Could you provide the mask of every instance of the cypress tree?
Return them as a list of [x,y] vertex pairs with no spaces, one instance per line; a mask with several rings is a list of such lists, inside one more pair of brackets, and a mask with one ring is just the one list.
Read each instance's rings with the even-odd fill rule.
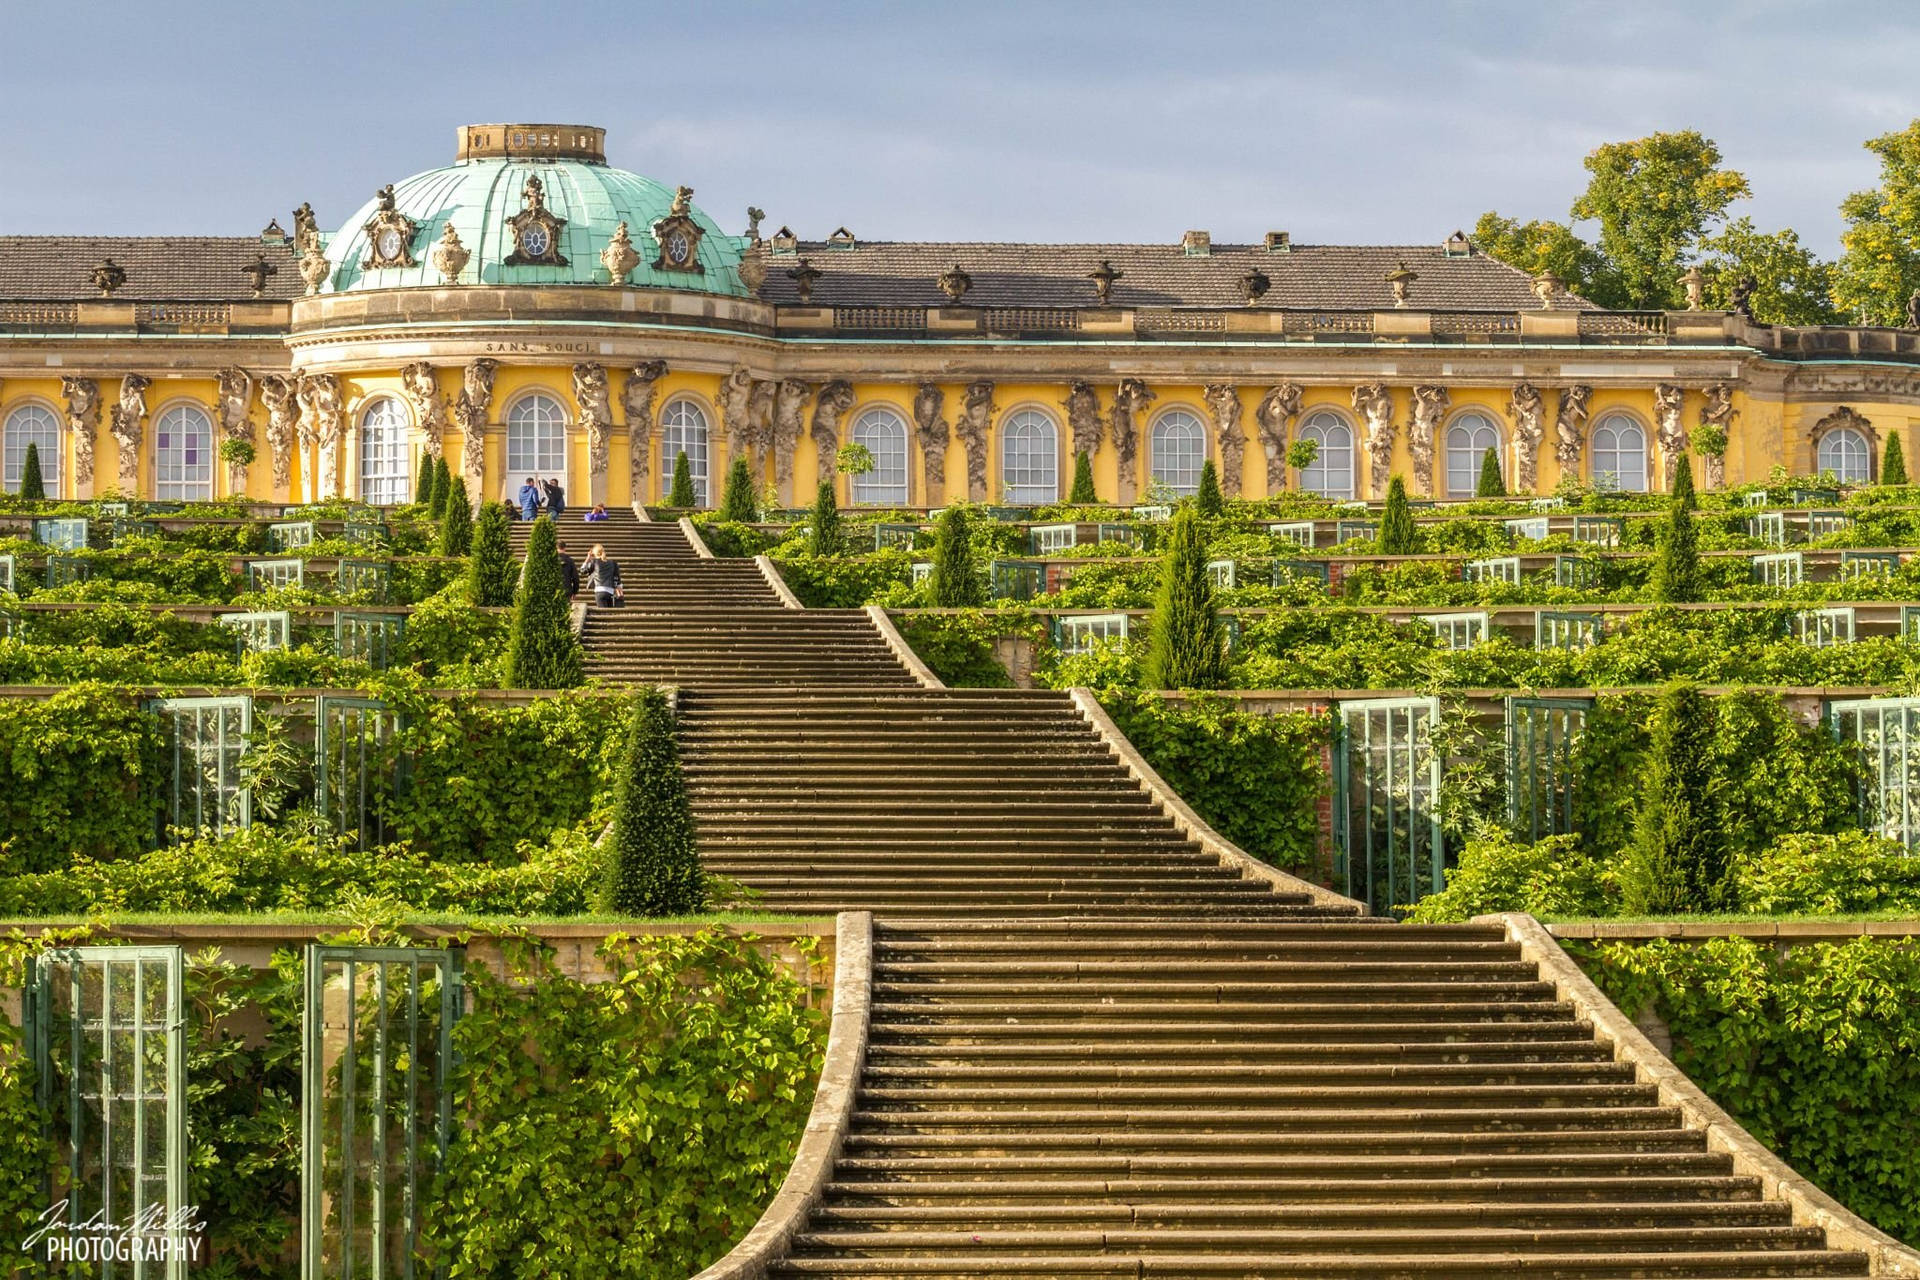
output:
[[752,523],[756,517],[756,504],[751,470],[746,458],[736,458],[731,464],[725,485],[719,513],[721,520]]
[[1696,686],[1678,683],[1665,691],[1655,712],[1634,841],[1624,857],[1621,872],[1624,911],[1630,915],[1671,914],[1715,909],[1725,902],[1728,861],[1723,824],[1712,782],[1711,750],[1715,712]]
[[1380,553],[1388,555],[1406,555],[1415,553],[1418,545],[1418,535],[1402,478],[1395,474],[1391,479],[1380,530],[1379,541]]
[[1690,512],[1697,511],[1698,505],[1690,459],[1683,455],[1677,461],[1671,497],[1672,502]]
[[943,512],[936,527],[934,555],[929,584],[932,606],[940,608],[957,608],[978,606],[985,603],[985,593],[973,563],[970,522],[964,506],[952,505]]
[[1498,498],[1507,496],[1497,451],[1491,447],[1484,452],[1476,489],[1476,498]]
[[1099,501],[1094,481],[1090,456],[1083,451],[1076,454],[1074,474],[1068,502],[1079,505],[1095,504]]
[[503,688],[556,689],[578,686],[583,677],[583,661],[578,640],[571,627],[571,616],[557,553],[557,540],[551,518],[542,515],[533,523],[514,604]]
[[624,767],[616,780],[612,823],[607,840],[602,907],[613,914],[650,917],[693,914],[706,904],[705,876],[698,855],[693,817],[677,750],[675,718],[662,691],[649,687],[636,696],[630,723]]
[[465,556],[471,551],[474,532],[474,520],[463,477],[454,477],[449,488],[439,529],[438,550],[442,556]]
[[1225,634],[1215,608],[1213,586],[1206,568],[1207,550],[1197,505],[1177,510],[1168,535],[1168,546],[1163,559],[1161,582],[1154,607],[1146,679],[1148,687],[1162,689],[1198,689],[1223,687],[1227,679]]
[[810,521],[810,551],[816,555],[830,555],[838,553],[842,549],[843,541],[840,518],[833,481],[820,482]]
[[27,445],[23,459],[19,491],[19,498],[26,500],[43,500],[46,496],[37,443],[31,440]]
[[428,500],[429,513],[436,522],[443,519],[451,486],[451,475],[445,459],[442,457],[434,459],[432,464],[434,474],[432,491]]
[[505,503],[489,502],[483,504],[475,527],[467,576],[470,602],[477,607],[503,607],[513,604],[514,568],[510,547],[512,517]]
[[1682,456],[1678,463],[1668,516],[1657,531],[1657,558],[1651,582],[1652,598],[1665,604],[1698,601],[1701,589],[1698,537],[1693,520],[1695,501],[1690,460]]
[[674,508],[688,509],[696,506],[696,497],[693,486],[688,455],[683,451],[677,453],[667,505]]
[[1195,506],[1201,515],[1212,517],[1221,515],[1224,510],[1224,498],[1219,482],[1217,470],[1213,461],[1209,459],[1203,463],[1195,497]]
[[436,460],[430,452],[423,447],[420,458],[415,502],[430,506],[437,478]]
[[1890,429],[1885,447],[1881,469],[1880,484],[1884,486],[1904,486],[1909,482],[1904,461],[1903,447],[1898,429]]

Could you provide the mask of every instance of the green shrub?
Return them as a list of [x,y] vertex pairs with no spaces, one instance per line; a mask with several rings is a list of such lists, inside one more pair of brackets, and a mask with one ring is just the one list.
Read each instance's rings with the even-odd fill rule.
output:
[[1094,480],[1091,459],[1084,450],[1076,454],[1073,478],[1068,501],[1073,504],[1095,505],[1099,501]]
[[674,508],[689,509],[697,505],[688,456],[684,451],[679,451],[676,456],[667,505]]
[[[420,669],[439,688],[497,687],[500,683],[504,644],[509,632],[509,617],[473,607],[470,584],[460,584],[445,589],[417,603],[402,635],[401,660]],[[511,604],[511,575],[513,567],[509,561],[507,603]]]
[[1733,897],[1741,911],[1771,914],[1834,914],[1897,910],[1909,912],[1920,910],[1920,857],[1912,856],[1902,843],[1864,832],[1786,834],[1765,850],[1736,859],[1732,869]]
[[471,555],[467,568],[467,591],[469,600],[476,607],[505,607],[512,604],[515,568],[511,553],[511,513],[504,503],[488,502],[482,505],[474,533]]
[[1502,474],[1499,456],[1496,449],[1489,447],[1483,454],[1475,494],[1476,498],[1501,498],[1508,495]]
[[730,466],[719,510],[720,519],[751,524],[757,516],[753,477],[748,461],[744,458],[735,458]]
[[1418,550],[1419,536],[1408,500],[1403,479],[1395,474],[1391,479],[1379,533],[1379,553],[1385,555],[1411,555]]
[[1212,583],[1207,570],[1207,548],[1195,505],[1177,510],[1172,522],[1163,559],[1160,588],[1155,601],[1145,679],[1155,689],[1215,689],[1227,684],[1226,636],[1214,605]]
[[0,874],[43,871],[64,867],[75,855],[106,859],[127,856],[142,850],[154,836],[159,809],[157,779],[164,759],[158,721],[134,698],[102,684],[84,683],[60,691],[46,699],[0,699]]
[[435,456],[423,445],[420,457],[415,498],[415,502],[426,506],[431,510],[438,475]]
[[815,555],[833,555],[842,550],[844,540],[840,515],[837,504],[834,483],[830,479],[819,484],[809,526],[809,549]]
[[1216,517],[1224,513],[1225,501],[1219,482],[1217,467],[1211,457],[1203,463],[1193,504],[1202,516]]
[[1879,482],[1883,486],[1905,486],[1908,482],[1900,430],[1896,428],[1889,428],[1883,457]]
[[1713,708],[1695,686],[1679,684],[1664,692],[1654,716],[1647,766],[1640,782],[1640,805],[1634,841],[1622,864],[1623,908],[1631,915],[1663,915],[1716,909],[1726,902],[1727,849],[1726,835],[1712,773]]
[[571,613],[560,568],[553,525],[550,518],[542,515],[533,524],[514,605],[503,688],[562,689],[578,685],[583,677],[583,659],[578,639],[571,627]]
[[42,501],[46,496],[37,442],[29,440],[23,457],[20,484],[18,494],[21,501]]
[[1659,529],[1655,570],[1651,582],[1651,596],[1657,602],[1678,603],[1698,601],[1701,594],[1701,568],[1698,541],[1693,515],[1696,505],[1690,460],[1683,456],[1678,461],[1669,514]]
[[447,496],[439,530],[438,551],[442,557],[464,557],[470,553],[474,531],[474,522],[464,477],[453,477]]
[[1617,908],[1617,896],[1602,861],[1585,852],[1577,835],[1552,836],[1532,844],[1520,843],[1503,832],[1493,832],[1472,839],[1461,849],[1457,866],[1446,871],[1446,889],[1419,900],[1408,917],[1415,923],[1462,922],[1478,915],[1514,911],[1550,918],[1579,918],[1612,915]]
[[698,913],[705,903],[705,881],[697,849],[693,817],[678,754],[675,717],[662,691],[650,688],[641,691],[633,701],[625,758],[616,786],[612,824],[607,837],[607,864],[601,899],[606,909],[616,914],[649,917]]
[[434,475],[432,489],[427,499],[429,512],[436,524],[444,517],[447,503],[451,493],[452,479],[449,467],[444,457],[435,457],[432,461]]
[[1039,628],[1029,615],[1007,611],[970,610],[960,614],[932,614],[909,612],[894,620],[904,640],[948,687],[1013,688],[1015,683],[996,655],[999,636],[1023,631],[1037,635]]
[[942,608],[978,607],[985,602],[986,591],[973,561],[970,519],[964,506],[953,504],[942,513],[936,527],[933,561],[929,582],[929,595],[932,606]]

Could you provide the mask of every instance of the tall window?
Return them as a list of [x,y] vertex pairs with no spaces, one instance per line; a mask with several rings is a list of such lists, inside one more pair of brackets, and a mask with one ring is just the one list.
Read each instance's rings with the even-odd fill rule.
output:
[[1446,486],[1448,497],[1471,498],[1475,493],[1484,455],[1488,449],[1494,450],[1497,459],[1502,457],[1499,431],[1486,416],[1478,413],[1465,413],[1456,418],[1446,431]]
[[1012,505],[1046,504],[1059,500],[1058,430],[1052,419],[1037,409],[1019,409],[1008,415],[1001,428],[1001,484],[1007,501]]
[[408,501],[410,493],[408,430],[407,414],[398,401],[391,397],[382,397],[369,404],[362,413],[360,428],[360,472],[362,501],[377,506],[399,505]]
[[543,481],[551,476],[566,484],[566,414],[560,403],[550,395],[536,392],[515,400],[506,413],[506,478],[509,489],[516,489],[529,475]]
[[155,497],[161,500],[206,500],[212,498],[212,424],[209,415],[197,405],[177,404],[164,410],[155,422]]
[[908,440],[905,420],[894,410],[875,406],[862,412],[853,424],[849,441],[865,447],[873,457],[873,469],[864,475],[851,477],[851,501],[856,505],[904,505],[908,500]]
[[1200,472],[1206,457],[1205,429],[1199,418],[1187,409],[1173,408],[1163,413],[1154,421],[1150,434],[1150,477],[1153,482],[1164,485],[1177,496],[1188,496],[1197,492]]
[[1644,492],[1647,488],[1646,438],[1643,429],[1631,418],[1616,414],[1603,418],[1593,430],[1590,451],[1592,475],[1596,485],[1632,492]]
[[1836,427],[1821,437],[1817,451],[1817,469],[1822,472],[1831,472],[1843,483],[1866,483],[1870,477],[1870,453],[1866,439],[1858,430],[1848,427]]
[[688,457],[696,505],[708,506],[708,460],[709,426],[706,415],[696,402],[684,398],[670,401],[661,412],[660,463],[657,469],[660,479],[660,495],[663,500],[670,494],[677,455],[684,451]]
[[0,473],[0,488],[10,493],[19,491],[24,470],[26,450],[29,444],[36,445],[41,476],[47,493],[54,496],[58,493],[60,430],[58,421],[50,410],[37,404],[26,404],[16,408],[7,417],[4,429],[4,469]]
[[1318,449],[1314,462],[1300,472],[1300,486],[1303,491],[1338,499],[1352,499],[1354,487],[1354,442],[1352,427],[1337,414],[1329,411],[1320,411],[1310,415],[1299,431],[1298,439],[1315,441]]

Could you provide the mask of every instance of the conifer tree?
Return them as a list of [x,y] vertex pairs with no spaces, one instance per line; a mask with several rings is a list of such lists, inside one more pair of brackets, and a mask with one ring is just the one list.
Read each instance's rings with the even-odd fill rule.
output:
[[934,556],[929,582],[929,591],[932,605],[937,608],[957,608],[978,606],[985,603],[985,593],[973,562],[970,521],[965,507],[956,504],[948,507],[941,515],[936,527]]
[[1507,492],[1502,474],[1498,452],[1490,446],[1483,454],[1476,490],[1476,498],[1498,498],[1507,496]]
[[1652,598],[1661,603],[1680,603],[1698,601],[1701,592],[1698,536],[1693,521],[1693,512],[1696,505],[1690,460],[1683,456],[1678,462],[1668,516],[1656,532],[1657,556],[1651,583]]
[[1418,548],[1418,535],[1402,477],[1394,475],[1391,479],[1380,529],[1379,546],[1382,555],[1412,555]]
[[19,497],[24,500],[43,500],[46,496],[37,442],[29,440],[24,455],[19,490]]
[[476,607],[504,607],[513,604],[514,566],[510,550],[512,516],[505,503],[490,502],[483,504],[474,529],[471,556],[468,568],[469,601]]
[[420,459],[415,502],[431,506],[437,475],[436,458],[423,446]]
[[842,549],[843,541],[840,516],[837,504],[834,483],[830,480],[820,482],[810,521],[809,546],[814,555],[830,555],[838,553]]
[[1905,486],[1908,482],[1907,470],[1905,466],[1903,448],[1898,428],[1889,430],[1881,467],[1880,484],[1884,486]]
[[1209,459],[1204,462],[1199,478],[1194,504],[1201,516],[1218,517],[1224,510],[1224,498],[1219,482],[1217,470],[1214,462]]
[[751,523],[756,517],[756,503],[751,469],[746,458],[736,458],[730,466],[724,489],[719,513],[722,520]]
[[686,509],[693,508],[697,501],[693,486],[689,457],[684,451],[679,451],[676,457],[667,505],[673,508]]
[[1711,751],[1715,711],[1697,687],[1678,683],[1664,691],[1652,722],[1650,748],[1642,779],[1642,796],[1633,841],[1620,867],[1624,910],[1629,915],[1654,915],[1713,910],[1725,904],[1728,861],[1724,829],[1712,780]]
[[515,598],[503,687],[529,689],[561,689],[580,684],[583,673],[583,661],[578,639],[571,628],[571,615],[560,566],[554,527],[550,518],[542,515],[533,523],[527,543],[526,557]]
[[694,914],[706,905],[706,883],[698,852],[694,822],[677,748],[675,718],[662,691],[648,687],[636,697],[629,728],[624,764],[616,781],[612,823],[607,839],[605,877],[601,895],[603,909],[616,915],[650,917]]
[[451,482],[439,528],[438,551],[441,556],[465,556],[471,551],[474,531],[474,520],[467,493],[464,477],[454,477]]
[[1152,617],[1150,646],[1146,674],[1147,686],[1158,689],[1199,689],[1223,687],[1227,679],[1225,633],[1214,605],[1214,590],[1207,568],[1207,550],[1197,504],[1179,508],[1168,531],[1160,584]]
[[451,473],[443,456],[432,461],[434,474],[432,491],[429,500],[429,513],[436,522],[444,517],[447,501],[451,487]]
[[1089,505],[1098,503],[1090,456],[1083,451],[1076,454],[1074,474],[1069,496],[1069,502],[1078,505]]

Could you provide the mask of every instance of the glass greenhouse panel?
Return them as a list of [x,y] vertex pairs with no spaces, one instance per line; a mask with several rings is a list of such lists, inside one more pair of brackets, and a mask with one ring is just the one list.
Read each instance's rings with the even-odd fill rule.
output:
[[89,560],[69,555],[54,554],[47,558],[45,569],[45,579],[47,587],[54,588],[88,580],[93,576],[93,563]]
[[1056,553],[1078,545],[1078,526],[1070,523],[1032,526],[1029,532],[1029,543],[1031,554],[1043,556]]
[[87,549],[88,544],[88,521],[81,518],[36,518],[32,524],[33,541],[50,549],[67,551]]
[[388,527],[384,521],[350,520],[344,526],[343,536],[346,542],[356,547],[375,548],[384,546],[387,542],[389,535]]
[[1829,607],[1799,611],[1792,619],[1792,631],[1796,638],[1810,647],[1824,648],[1853,642],[1856,637],[1856,614],[1852,607]]
[[1577,542],[1603,549],[1614,549],[1620,547],[1624,529],[1624,520],[1614,517],[1575,515],[1573,523],[1573,538]]
[[284,521],[270,524],[268,528],[268,545],[272,550],[284,552],[309,547],[317,540],[316,526],[312,521]]
[[1792,551],[1754,556],[1751,569],[1753,580],[1762,584],[1778,587],[1791,587],[1800,585],[1804,580],[1804,556],[1800,551]]
[[1511,519],[1504,521],[1505,527],[1518,537],[1534,541],[1544,541],[1549,535],[1549,520],[1543,516]]
[[1270,581],[1273,586],[1280,586],[1291,580],[1311,580],[1330,585],[1332,581],[1332,567],[1329,561],[1316,559],[1288,559],[1275,561],[1272,567]]
[[1505,702],[1506,782],[1509,824],[1517,838],[1530,841],[1574,831],[1575,756],[1591,705],[1591,700],[1509,697]]
[[1349,896],[1365,901],[1377,912],[1391,912],[1443,887],[1444,846],[1436,805],[1441,779],[1441,761],[1430,740],[1439,716],[1438,698],[1360,700],[1338,704],[1339,736],[1335,759],[1335,879]]
[[167,747],[161,780],[166,796],[162,817],[168,827],[219,835],[251,825],[251,798],[239,765],[252,729],[252,700],[246,696],[162,699],[150,705],[162,719]]
[[160,529],[156,522],[145,519],[122,517],[115,517],[110,524],[110,540],[112,545],[119,546],[125,539],[137,537],[160,537]]
[[993,561],[990,566],[990,584],[994,599],[1029,600],[1044,591],[1045,575],[1044,565],[1026,561]]
[[1310,521],[1272,523],[1267,526],[1268,532],[1278,540],[1311,550],[1316,546],[1316,525]]
[[1846,532],[1852,529],[1854,524],[1853,518],[1843,511],[1810,511],[1807,516],[1807,532],[1809,539],[1817,538]]
[[1746,522],[1748,535],[1773,546],[1785,546],[1787,541],[1785,517],[1783,512],[1761,512],[1748,517]]
[[1122,543],[1136,547],[1140,546],[1140,532],[1134,526],[1123,523],[1106,522],[1098,524],[1096,541],[1103,543],[1107,542]]
[[1234,588],[1237,584],[1237,565],[1235,561],[1228,559],[1208,561],[1205,567],[1206,572],[1213,586],[1218,589]]
[[220,624],[236,632],[236,655],[290,647],[291,616],[289,611],[266,611],[223,614],[217,619]]
[[874,545],[876,550],[893,549],[912,550],[915,544],[919,530],[918,525],[906,524],[877,524],[874,529]]
[[1152,522],[1161,522],[1170,520],[1172,516],[1172,507],[1168,505],[1156,504],[1147,504],[1130,507],[1130,513],[1136,520]]
[[368,603],[385,602],[389,577],[389,566],[385,561],[343,558],[336,565],[334,584],[336,595],[359,598]]
[[1126,640],[1129,634],[1129,617],[1125,613],[1058,617],[1052,620],[1051,630],[1054,647],[1063,655],[1075,655],[1091,653],[1099,641]]
[[1854,551],[1846,550],[1841,552],[1839,566],[1839,576],[1846,580],[1877,574],[1893,574],[1899,571],[1901,563],[1900,553],[1893,551]]
[[16,558],[13,554],[0,555],[0,591],[17,592],[18,588],[16,584]]
[[1355,539],[1371,539],[1378,535],[1379,527],[1378,522],[1365,520],[1338,520],[1336,524],[1336,544]]
[[1463,650],[1486,641],[1489,636],[1489,618],[1486,612],[1422,615],[1419,620],[1429,626],[1444,648],[1450,650]]
[[245,566],[247,587],[249,591],[268,590],[305,585],[305,560],[289,558],[281,559],[248,561]]
[[1470,582],[1498,581],[1518,585],[1521,579],[1521,563],[1518,557],[1498,557],[1468,561],[1463,565],[1463,580]]
[[400,727],[399,716],[376,699],[322,694],[316,700],[315,776],[317,809],[337,832],[354,835],[361,850],[387,842],[388,836],[381,801],[398,787],[398,762],[390,758],[387,746]]
[[1598,586],[1600,579],[1600,565],[1595,561],[1577,556],[1556,556],[1554,562],[1554,581],[1556,585],[1574,589],[1591,589]]
[[1862,769],[1857,794],[1861,824],[1867,831],[1898,841],[1911,850],[1920,844],[1920,698],[1884,698],[1830,702],[1827,721],[1838,739],[1857,748]]
[[1569,612],[1541,611],[1536,614],[1536,648],[1585,649],[1597,644],[1604,637],[1605,615],[1594,612]]

